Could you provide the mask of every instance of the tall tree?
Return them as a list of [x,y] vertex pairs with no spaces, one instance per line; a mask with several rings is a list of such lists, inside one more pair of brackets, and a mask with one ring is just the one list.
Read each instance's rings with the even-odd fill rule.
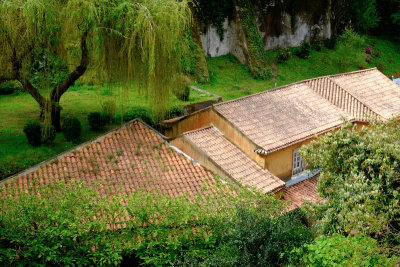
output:
[[[169,89],[180,69],[181,56],[185,51],[184,42],[179,41],[190,25],[191,15],[187,0],[48,0],[0,0],[0,80],[18,80],[49,116],[52,125],[60,131],[60,100],[63,95],[89,68],[96,68],[110,81],[116,80],[138,85],[151,95],[156,107],[161,110],[165,107],[169,94]],[[68,64],[69,73],[48,90],[32,82],[32,67],[40,58],[48,60],[54,55]],[[45,67],[45,73],[50,73]]]

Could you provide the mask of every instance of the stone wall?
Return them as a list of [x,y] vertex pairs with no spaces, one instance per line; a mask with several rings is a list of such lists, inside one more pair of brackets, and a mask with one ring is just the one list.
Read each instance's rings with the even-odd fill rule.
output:
[[[299,46],[304,39],[319,39],[323,40],[331,37],[331,30],[330,1],[325,1],[321,0],[318,5],[322,6],[321,2],[326,2],[324,7],[317,9],[308,8],[309,2],[301,4],[295,14],[291,15],[286,11],[280,9],[274,5],[265,11],[257,11],[259,15],[258,20],[259,32],[263,39],[264,45],[266,50],[281,48],[286,48]],[[217,29],[213,24],[199,32],[205,56],[210,57],[215,57],[231,53],[235,55],[241,62],[246,64],[246,45],[243,38],[243,31],[240,22],[237,18],[230,20],[227,18],[223,24],[224,34],[223,40],[217,33]]]

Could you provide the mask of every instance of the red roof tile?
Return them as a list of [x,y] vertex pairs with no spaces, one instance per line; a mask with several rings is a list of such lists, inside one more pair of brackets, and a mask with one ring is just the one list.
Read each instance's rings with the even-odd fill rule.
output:
[[136,120],[109,134],[104,136],[89,144],[79,147],[75,150],[61,156],[56,160],[49,162],[30,172],[24,173],[14,178],[8,182],[8,186],[16,185],[27,190],[33,180],[39,180],[38,185],[51,184],[53,178],[58,181],[64,180],[68,183],[71,179],[82,180],[89,185],[98,182],[103,185],[99,191],[108,194],[114,194],[119,191],[123,193],[130,193],[134,190],[144,189],[168,194],[172,196],[182,195],[186,193],[190,195],[201,193],[206,179],[211,184],[216,183],[213,175],[194,163],[183,155],[174,150],[154,131],[139,121]]
[[290,203],[287,208],[288,210],[292,210],[299,207],[303,205],[304,200],[310,201],[315,203],[323,200],[319,196],[316,190],[316,186],[319,178],[319,175],[316,176],[298,183],[285,189],[284,191],[283,200],[291,202]]
[[188,141],[202,151],[205,155],[228,175],[232,179],[243,185],[254,187],[264,193],[276,190],[284,186],[285,183],[268,171],[263,169],[253,161],[243,152],[236,146],[226,139],[214,126],[209,127],[186,133],[183,136],[184,140]]

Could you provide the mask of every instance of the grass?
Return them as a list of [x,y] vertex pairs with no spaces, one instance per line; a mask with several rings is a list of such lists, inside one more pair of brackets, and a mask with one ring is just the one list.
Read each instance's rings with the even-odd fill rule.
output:
[[[222,96],[224,101],[234,99],[295,82],[316,77],[346,72],[360,70],[360,64],[365,65],[362,67],[369,68],[379,66],[389,77],[396,72],[400,74],[400,44],[389,40],[373,37],[375,38],[366,38],[366,43],[372,46],[376,39],[376,43],[373,47],[374,53],[379,50],[382,54],[379,57],[371,56],[373,63],[351,61],[350,59],[349,64],[340,64],[341,56],[338,49],[330,50],[324,47],[320,52],[312,50],[308,59],[301,59],[293,55],[288,61],[275,65],[278,73],[274,79],[268,81],[254,80],[245,65],[240,64],[234,56],[230,55],[207,59],[208,67],[210,72],[211,84],[197,84],[198,87]],[[346,57],[364,59],[367,55],[363,52],[364,47],[361,49],[350,49],[346,51]],[[268,51],[267,55],[270,61],[274,63],[279,51]],[[294,52],[295,48],[290,51]],[[390,58],[393,60],[389,63]]]
[[[340,64],[341,55],[337,49],[331,50],[324,48],[319,52],[311,51],[310,57],[306,60],[293,56],[286,62],[274,66],[279,73],[273,80],[263,81],[253,79],[247,67],[239,62],[234,56],[230,55],[207,59],[211,80],[211,84],[196,84],[196,86],[221,96],[226,100],[233,99],[305,79],[356,70],[360,69],[360,65],[364,64],[366,68],[378,66],[389,76],[396,73],[400,74],[400,54],[399,43],[380,38],[367,38],[367,43],[373,46],[374,53],[380,50],[382,54],[378,57],[372,56],[373,63],[351,61],[352,58],[363,58],[367,57],[361,48],[348,49],[345,56],[350,58],[347,64]],[[16,93],[8,96],[0,96],[0,180],[15,173],[58,154],[75,146],[76,145],[66,141],[62,134],[57,134],[54,145],[34,148],[28,144],[22,130],[23,126],[30,120],[37,120],[39,115],[39,106],[28,93]],[[117,115],[122,114],[133,107],[141,107],[150,108],[148,99],[134,90],[127,95],[121,90],[116,88],[81,85],[73,87],[61,98],[62,117],[74,116],[78,117],[82,123],[82,133],[81,138],[82,142],[92,139],[101,134],[93,132],[89,129],[87,118],[88,113],[95,111],[101,111],[101,101],[113,99],[117,102]],[[179,106],[209,99],[203,94],[191,89],[190,102],[182,102],[172,95],[170,106]],[[267,55],[270,61],[274,62],[279,51],[268,51]],[[117,127],[121,122],[117,122],[105,130]],[[375,39],[377,44],[373,45]]]

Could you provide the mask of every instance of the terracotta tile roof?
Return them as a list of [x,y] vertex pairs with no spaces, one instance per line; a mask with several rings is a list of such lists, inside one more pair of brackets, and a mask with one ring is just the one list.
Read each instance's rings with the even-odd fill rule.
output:
[[112,194],[119,192],[129,194],[136,190],[156,191],[173,196],[182,195],[186,193],[190,195],[201,193],[204,186],[204,179],[208,180],[210,184],[214,184],[215,180],[211,173],[207,171],[173,149],[157,134],[151,129],[142,123],[136,120],[115,131],[69,153],[30,172],[18,176],[8,183],[8,187],[15,184],[22,188],[26,189],[34,180],[38,180],[35,186],[53,183],[52,178],[58,181],[83,180],[86,184],[100,183],[99,193]]
[[368,121],[372,119],[388,119],[395,115],[400,115],[400,88],[388,78],[375,68],[372,69],[322,77],[303,81],[267,91],[214,105],[214,109],[229,121],[258,147],[257,153],[269,153],[279,150],[317,134],[323,133],[341,125],[343,117],[355,121]]
[[294,84],[249,96],[239,99],[218,104],[214,106],[215,110],[227,119],[245,135],[256,145],[270,153],[300,140],[308,138],[323,131],[337,127],[342,124],[342,118],[354,119],[353,118],[321,96],[303,82]]
[[333,104],[341,109],[353,117],[358,121],[366,121],[377,118],[382,119],[380,116],[369,107],[358,99],[358,98],[344,89],[328,76],[326,77],[322,77],[310,80],[305,82],[309,87],[329,101]]
[[344,74],[331,76],[331,79],[340,86],[355,96],[366,105],[370,107],[374,112],[386,119],[390,119],[392,116],[400,114],[400,88],[391,80],[375,68],[367,70]]
[[323,200],[320,198],[316,190],[316,186],[319,178],[319,175],[316,176],[298,183],[285,189],[284,191],[283,200],[291,203],[287,206],[288,211],[299,207],[303,205],[305,199],[315,203]]
[[264,193],[273,191],[283,187],[285,183],[268,171],[263,169],[248,157],[240,149],[225,138],[222,133],[218,131],[215,127],[212,126],[205,128],[186,133],[183,136],[184,140],[189,142],[200,150],[215,164],[219,167],[232,179],[243,185],[254,187]]

